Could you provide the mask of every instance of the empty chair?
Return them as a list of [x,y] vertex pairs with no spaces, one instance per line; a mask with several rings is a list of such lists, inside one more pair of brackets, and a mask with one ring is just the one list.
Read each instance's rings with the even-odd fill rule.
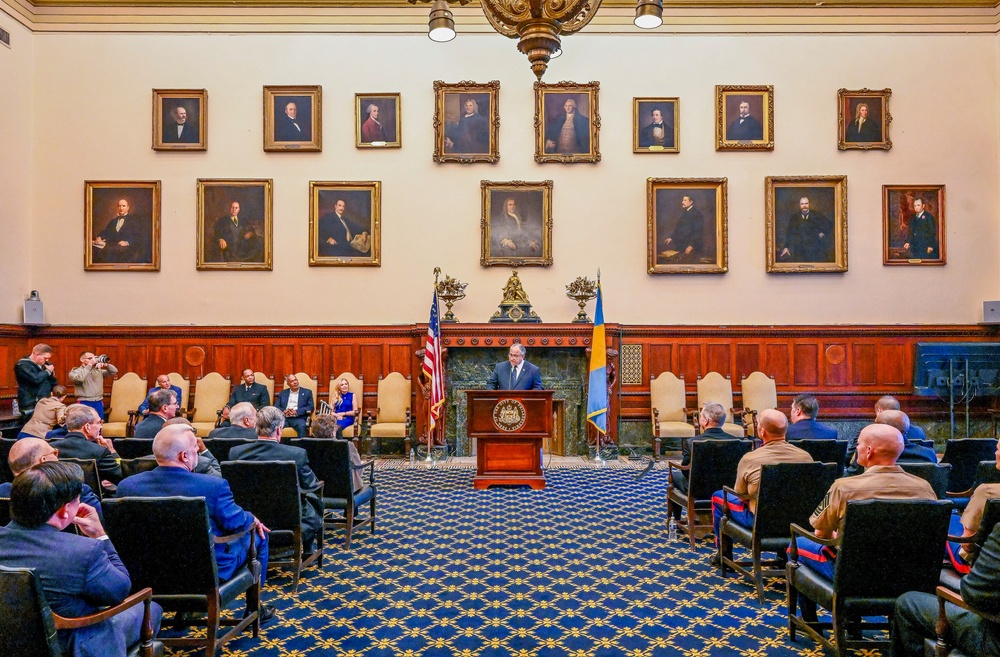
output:
[[197,380],[195,388],[195,406],[191,415],[191,421],[198,436],[207,437],[209,432],[216,427],[218,420],[218,413],[228,402],[230,394],[230,384],[229,377],[224,377],[217,372],[212,372]]
[[724,377],[717,372],[711,372],[699,378],[697,382],[698,410],[702,408],[708,402],[713,401],[721,404],[727,411],[727,421],[722,425],[722,429],[737,438],[743,438],[746,434],[744,427],[734,421],[732,382],[728,377]]
[[670,372],[664,372],[655,378],[651,377],[650,386],[651,416],[653,434],[651,439],[654,459],[660,459],[662,440],[666,438],[675,438],[680,441],[696,436],[695,421],[690,419],[690,412],[686,405],[686,395],[683,377],[679,378]]
[[993,484],[1000,483],[1000,471],[995,460],[990,460],[986,461],[981,461],[978,465],[974,479],[971,486],[967,490],[958,492],[949,492],[948,497],[956,508],[960,510],[964,510],[977,487],[982,484]]
[[787,442],[799,448],[810,454],[815,461],[823,463],[834,463],[837,467],[837,477],[843,475],[847,457],[848,441],[821,439],[805,439],[801,440],[791,440]]
[[947,498],[947,487],[951,465],[947,464],[917,463],[897,463],[898,466],[908,473],[919,477],[927,481],[931,486],[939,500]]
[[988,438],[966,438],[964,439],[949,439],[946,444],[945,450],[940,462],[952,464],[952,468],[948,483],[947,490],[955,492],[964,491],[971,487],[979,463],[985,460],[994,459],[998,441]]
[[741,380],[741,392],[743,412],[743,420],[753,437],[757,437],[756,423],[758,414],[763,410],[777,408],[776,383],[773,376],[768,376],[762,372],[756,371]]
[[369,431],[377,453],[381,453],[382,438],[402,438],[404,453],[408,453],[410,449],[411,403],[412,387],[411,380],[397,372],[393,372],[384,378],[380,378],[378,385],[377,407],[373,410],[368,411]]
[[84,459],[66,458],[60,457],[59,461],[74,463],[80,466],[83,472],[84,478],[84,483],[88,485],[98,497],[103,499],[103,491],[97,465],[97,461],[93,459]]
[[122,459],[132,459],[145,457],[153,454],[152,448],[153,438],[122,438],[113,440],[114,449]]
[[142,402],[146,395],[147,389],[147,379],[141,379],[135,372],[129,372],[113,381],[107,419],[102,428],[102,435],[107,438],[125,437],[129,434],[136,421],[135,410]]
[[158,464],[152,456],[141,457],[129,459],[123,458],[120,461],[122,471],[123,479],[133,475],[148,471],[156,468]]

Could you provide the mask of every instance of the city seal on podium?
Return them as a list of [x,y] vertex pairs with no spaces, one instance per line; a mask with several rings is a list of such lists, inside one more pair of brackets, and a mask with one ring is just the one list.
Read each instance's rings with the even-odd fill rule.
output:
[[516,431],[524,425],[527,416],[525,408],[520,401],[513,399],[503,399],[496,404],[493,411],[493,419],[494,423],[498,429],[509,432]]

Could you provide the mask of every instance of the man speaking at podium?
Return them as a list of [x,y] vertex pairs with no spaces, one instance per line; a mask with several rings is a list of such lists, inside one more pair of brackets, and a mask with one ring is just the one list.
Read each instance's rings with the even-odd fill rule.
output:
[[487,388],[494,390],[539,390],[543,389],[539,368],[531,363],[525,360],[526,350],[520,343],[514,343],[510,348],[507,362],[498,363],[487,384]]

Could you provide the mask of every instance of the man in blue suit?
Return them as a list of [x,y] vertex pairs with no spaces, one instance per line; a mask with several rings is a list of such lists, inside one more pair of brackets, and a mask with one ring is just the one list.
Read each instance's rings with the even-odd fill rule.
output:
[[[155,469],[125,478],[118,486],[118,497],[163,497],[180,496],[205,498],[208,509],[212,535],[219,537],[234,534],[253,526],[258,536],[258,556],[262,569],[262,580],[266,575],[268,553],[267,528],[250,513],[244,510],[235,503],[229,484],[224,479],[193,473],[199,462],[198,442],[193,429],[183,424],[164,426],[154,439],[153,450],[158,465]],[[220,581],[229,580],[247,560],[250,538],[248,534],[235,541],[215,545],[215,553]],[[263,605],[261,611],[261,622],[271,621],[277,612],[272,605]]]
[[790,415],[791,423],[788,427],[786,435],[786,440],[817,439],[837,439],[838,434],[836,429],[816,421],[819,409],[818,401],[813,395],[801,394],[793,398]]
[[295,429],[298,437],[305,437],[307,420],[314,411],[314,401],[312,391],[301,387],[297,378],[294,374],[290,374],[285,377],[287,387],[277,395],[275,406],[284,413],[286,425]]
[[[94,508],[80,501],[83,472],[76,464],[61,462],[45,462],[34,466],[17,477],[11,491],[12,523],[0,529],[0,566],[34,569],[52,611],[64,617],[79,617],[97,612],[101,607],[119,604],[129,595],[131,584],[129,574],[105,532]],[[143,616],[143,605],[138,605],[92,627],[60,631],[59,640],[65,653],[77,657],[124,657],[129,646],[139,641]],[[158,630],[162,609],[155,603],[151,603],[151,614],[154,630]],[[60,531],[73,524],[82,532],[82,536]]]
[[162,374],[156,378],[156,386],[149,390],[146,397],[140,405],[137,410],[144,416],[148,414],[149,396],[160,389],[171,390],[175,393],[178,404],[182,401],[183,397],[180,387],[171,384],[170,375]]
[[508,360],[497,364],[488,382],[487,387],[494,390],[539,390],[543,389],[539,368],[531,363],[525,360],[526,350],[518,341],[510,347]]

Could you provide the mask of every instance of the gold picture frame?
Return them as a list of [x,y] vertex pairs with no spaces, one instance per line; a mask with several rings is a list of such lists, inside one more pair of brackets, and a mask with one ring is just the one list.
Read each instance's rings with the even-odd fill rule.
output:
[[844,272],[848,271],[847,176],[770,176],[765,179],[765,222],[767,273],[817,273]]
[[207,131],[208,95],[206,89],[152,89],[152,149],[159,151],[207,151]]
[[942,266],[946,264],[946,208],[945,185],[883,185],[883,265]]
[[401,93],[357,93],[355,97],[356,148],[401,148],[402,143],[401,100]]
[[481,266],[551,266],[553,262],[552,255],[552,198],[553,180],[534,182],[516,181],[500,182],[482,180],[481,184],[482,202],[481,233]]
[[[716,85],[716,151],[770,151],[774,149],[774,113],[773,102],[774,90],[773,85]],[[743,113],[743,104],[747,104],[747,114]]]
[[197,270],[272,270],[273,183],[272,179],[197,179],[198,207]]
[[679,153],[679,99],[675,97],[633,97],[633,153]]
[[160,259],[161,181],[85,181],[85,224],[84,271],[160,271]]
[[269,152],[318,152],[322,150],[322,89],[320,85],[304,86],[272,86],[263,86],[263,150]]
[[889,130],[892,119],[889,109],[889,101],[892,93],[891,89],[872,90],[866,88],[858,90],[848,90],[843,88],[838,90],[838,150],[890,150],[892,146]]
[[647,178],[647,270],[649,274],[725,274],[728,270],[728,180],[724,178]]
[[381,182],[310,181],[309,245],[309,266],[380,266]]
[[[598,163],[601,159],[599,144],[600,120],[599,107],[599,93],[600,83],[595,81],[583,84],[565,81],[551,84],[536,81],[534,85],[535,97],[535,161],[539,163]],[[572,124],[572,131],[563,130],[568,122]],[[573,103],[572,120],[569,106],[569,102]]]
[[495,163],[499,161],[499,111],[498,104],[500,83],[497,79],[484,84],[468,81],[448,83],[439,80],[434,82],[435,106],[433,125],[435,133],[433,161],[439,163],[453,162],[462,164],[481,163]]

